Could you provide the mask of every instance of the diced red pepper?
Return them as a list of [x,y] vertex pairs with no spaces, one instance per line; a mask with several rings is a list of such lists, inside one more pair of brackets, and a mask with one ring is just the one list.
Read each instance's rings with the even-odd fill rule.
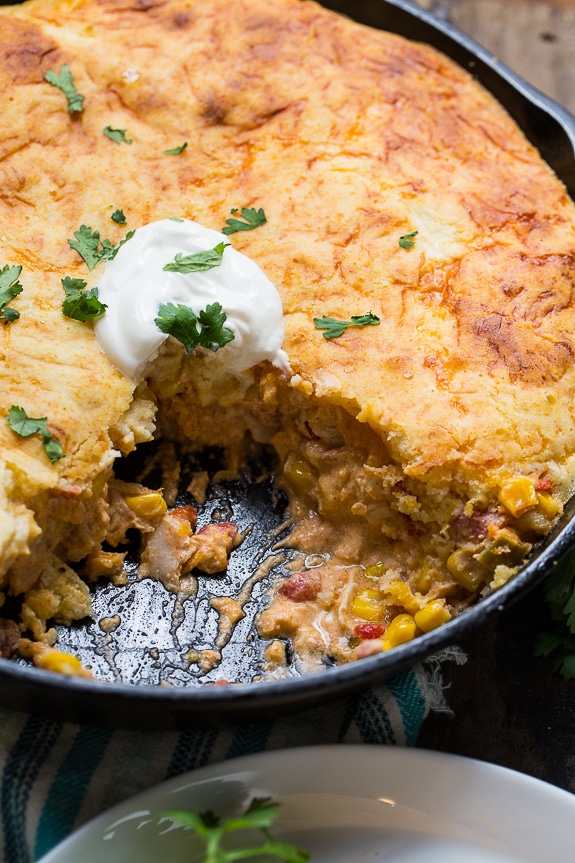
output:
[[386,627],[379,623],[374,623],[366,622],[357,624],[354,629],[354,634],[359,637],[366,640],[380,638],[385,632]]

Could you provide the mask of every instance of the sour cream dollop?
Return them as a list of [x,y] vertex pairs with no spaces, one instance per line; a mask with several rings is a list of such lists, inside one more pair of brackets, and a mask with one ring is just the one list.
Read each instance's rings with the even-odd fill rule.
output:
[[188,255],[213,249],[221,242],[230,243],[227,236],[188,220],[165,219],[143,226],[121,247],[113,260],[107,261],[98,283],[98,298],[108,307],[104,315],[95,322],[96,337],[113,364],[126,376],[137,379],[144,365],[154,357],[168,336],[160,331],[154,322],[161,304],[168,303],[187,305],[197,315],[210,304],[219,302],[227,316],[224,326],[234,333],[235,339],[218,351],[229,372],[240,373],[267,359],[287,374],[290,370],[287,356],[282,349],[284,335],[282,303],[276,288],[255,262],[229,245],[224,250],[221,265],[205,271],[185,274],[163,270],[164,266],[174,260],[176,254]]

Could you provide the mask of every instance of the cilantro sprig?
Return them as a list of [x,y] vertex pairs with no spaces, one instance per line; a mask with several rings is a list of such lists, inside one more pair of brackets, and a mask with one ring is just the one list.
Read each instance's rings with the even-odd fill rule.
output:
[[101,260],[112,260],[116,255],[121,247],[136,234],[134,230],[128,232],[124,239],[116,246],[108,239],[100,241],[100,232],[96,230],[92,231],[91,227],[85,225],[81,225],[78,231],[74,232],[75,240],[68,239],[68,242],[72,249],[78,252],[87,264],[91,271]]
[[[308,863],[310,854],[291,844],[277,841],[270,835],[269,828],[278,815],[279,805],[268,798],[255,798],[251,802],[244,814],[234,818],[221,819],[210,811],[201,813],[190,810],[170,810],[159,814],[193,831],[204,841],[204,856],[200,863],[232,863],[239,860],[250,860],[256,857],[271,857],[286,863]],[[261,831],[264,841],[257,846],[228,849],[223,847],[223,839],[231,833],[247,829],[257,829]]]
[[539,634],[535,643],[534,652],[535,656],[552,657],[552,669],[566,680],[575,679],[575,551],[571,551],[547,579],[544,586],[544,598],[549,611],[552,624],[550,629]]
[[43,447],[51,463],[54,463],[64,456],[63,450],[61,444],[54,438],[47,425],[47,417],[37,418],[28,417],[24,408],[12,404],[6,417],[9,426],[15,433],[22,437],[28,437],[37,434],[41,436]]
[[16,321],[20,316],[20,312],[6,305],[10,301],[22,292],[23,288],[18,280],[22,270],[22,266],[15,266],[5,265],[0,271],[0,321],[6,324]]
[[116,209],[111,215],[111,220],[120,225],[126,225],[126,217],[122,209]]
[[[226,224],[222,229],[222,234],[229,235],[238,232],[252,230],[266,223],[267,219],[264,210],[261,208],[257,210],[254,208],[242,208],[241,213],[241,219],[237,218],[230,218],[226,219]],[[234,215],[239,212],[237,208],[233,208],[230,213]]]
[[181,253],[176,254],[174,260],[163,267],[163,271],[175,272],[185,274],[195,272],[206,271],[221,265],[224,251],[230,244],[221,242],[212,249],[198,252],[188,255]]
[[407,234],[400,236],[399,241],[399,246],[404,249],[411,249],[415,244],[415,238],[418,234],[417,229]]
[[113,141],[118,144],[122,143],[131,144],[133,143],[132,139],[128,138],[126,134],[127,129],[114,129],[110,126],[106,126],[103,130],[103,134],[107,137]]
[[324,338],[329,339],[336,338],[342,335],[348,327],[361,327],[371,325],[380,325],[380,319],[371,312],[365,315],[352,315],[350,320],[346,321],[324,316],[320,318],[314,318],[313,321],[316,329],[321,330],[326,330],[323,334]]
[[171,335],[183,344],[188,355],[194,355],[196,347],[202,347],[215,352],[230,342],[235,338],[234,333],[223,325],[227,317],[220,303],[216,302],[208,306],[196,316],[192,309],[181,304],[175,305],[171,303],[161,304],[158,311],[158,317],[154,319],[156,325],[161,332]]
[[165,150],[163,154],[170,155],[180,155],[187,147],[189,143],[185,142],[181,145],[170,149]]
[[72,74],[68,65],[65,63],[61,66],[59,75],[55,73],[52,69],[47,70],[44,75],[44,79],[53,86],[59,88],[65,95],[68,103],[68,107],[70,115],[82,112],[83,108],[84,96],[78,93],[74,84]]
[[63,316],[83,322],[96,319],[102,316],[107,309],[107,305],[98,300],[98,288],[95,287],[87,291],[85,289],[87,284],[84,280],[67,276],[61,280],[66,295],[62,306]]

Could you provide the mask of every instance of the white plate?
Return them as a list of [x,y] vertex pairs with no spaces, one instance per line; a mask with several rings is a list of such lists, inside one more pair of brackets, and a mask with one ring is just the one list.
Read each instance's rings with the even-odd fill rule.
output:
[[253,796],[270,796],[281,804],[280,816],[271,831],[274,836],[311,852],[311,863],[518,863],[539,863],[574,859],[575,833],[575,795],[514,771],[470,759],[427,751],[377,746],[328,746],[284,750],[239,758],[185,774],[146,791],[96,818],[43,857],[41,863],[191,863],[202,858],[192,834],[156,814],[174,808],[210,809],[220,815],[237,814]]

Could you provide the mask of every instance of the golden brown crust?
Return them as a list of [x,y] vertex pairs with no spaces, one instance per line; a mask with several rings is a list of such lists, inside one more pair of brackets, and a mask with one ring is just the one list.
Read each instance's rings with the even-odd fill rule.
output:
[[[108,218],[116,207],[124,209],[130,228],[171,215],[184,216],[220,230],[232,206],[264,207],[269,222],[262,228],[234,236],[234,245],[257,261],[281,292],[286,314],[286,347],[300,392],[343,407],[377,432],[406,473],[431,484],[456,480],[471,495],[477,487],[494,487],[507,475],[550,473],[563,500],[571,490],[575,447],[573,333],[574,209],[562,186],[502,109],[471,77],[433,49],[354,24],[306,0],[235,0],[231,15],[229,1],[35,0],[1,10],[0,90],[7,109],[0,132],[0,263],[21,264],[24,291],[13,304],[22,312],[18,323],[0,327],[2,416],[12,404],[23,405],[31,416],[45,416],[67,455],[51,467],[37,437],[22,440],[1,423],[0,452],[17,480],[8,490],[11,527],[0,537],[6,566],[23,547],[16,521],[28,518],[18,507],[54,487],[79,496],[114,457],[108,433],[129,407],[134,385],[116,372],[97,346],[90,326],[63,318],[61,278],[69,274],[97,281],[66,242],[83,222],[117,243],[126,233]],[[381,326],[349,330],[339,339],[327,341],[313,325],[313,316],[346,318],[371,311],[380,316]],[[62,93],[42,77],[66,61],[84,98],[85,111],[71,119]],[[126,130],[133,143],[116,145],[101,133],[105,125]],[[399,247],[399,236],[418,230],[410,250]],[[189,148],[177,159],[163,152],[185,141]]]

